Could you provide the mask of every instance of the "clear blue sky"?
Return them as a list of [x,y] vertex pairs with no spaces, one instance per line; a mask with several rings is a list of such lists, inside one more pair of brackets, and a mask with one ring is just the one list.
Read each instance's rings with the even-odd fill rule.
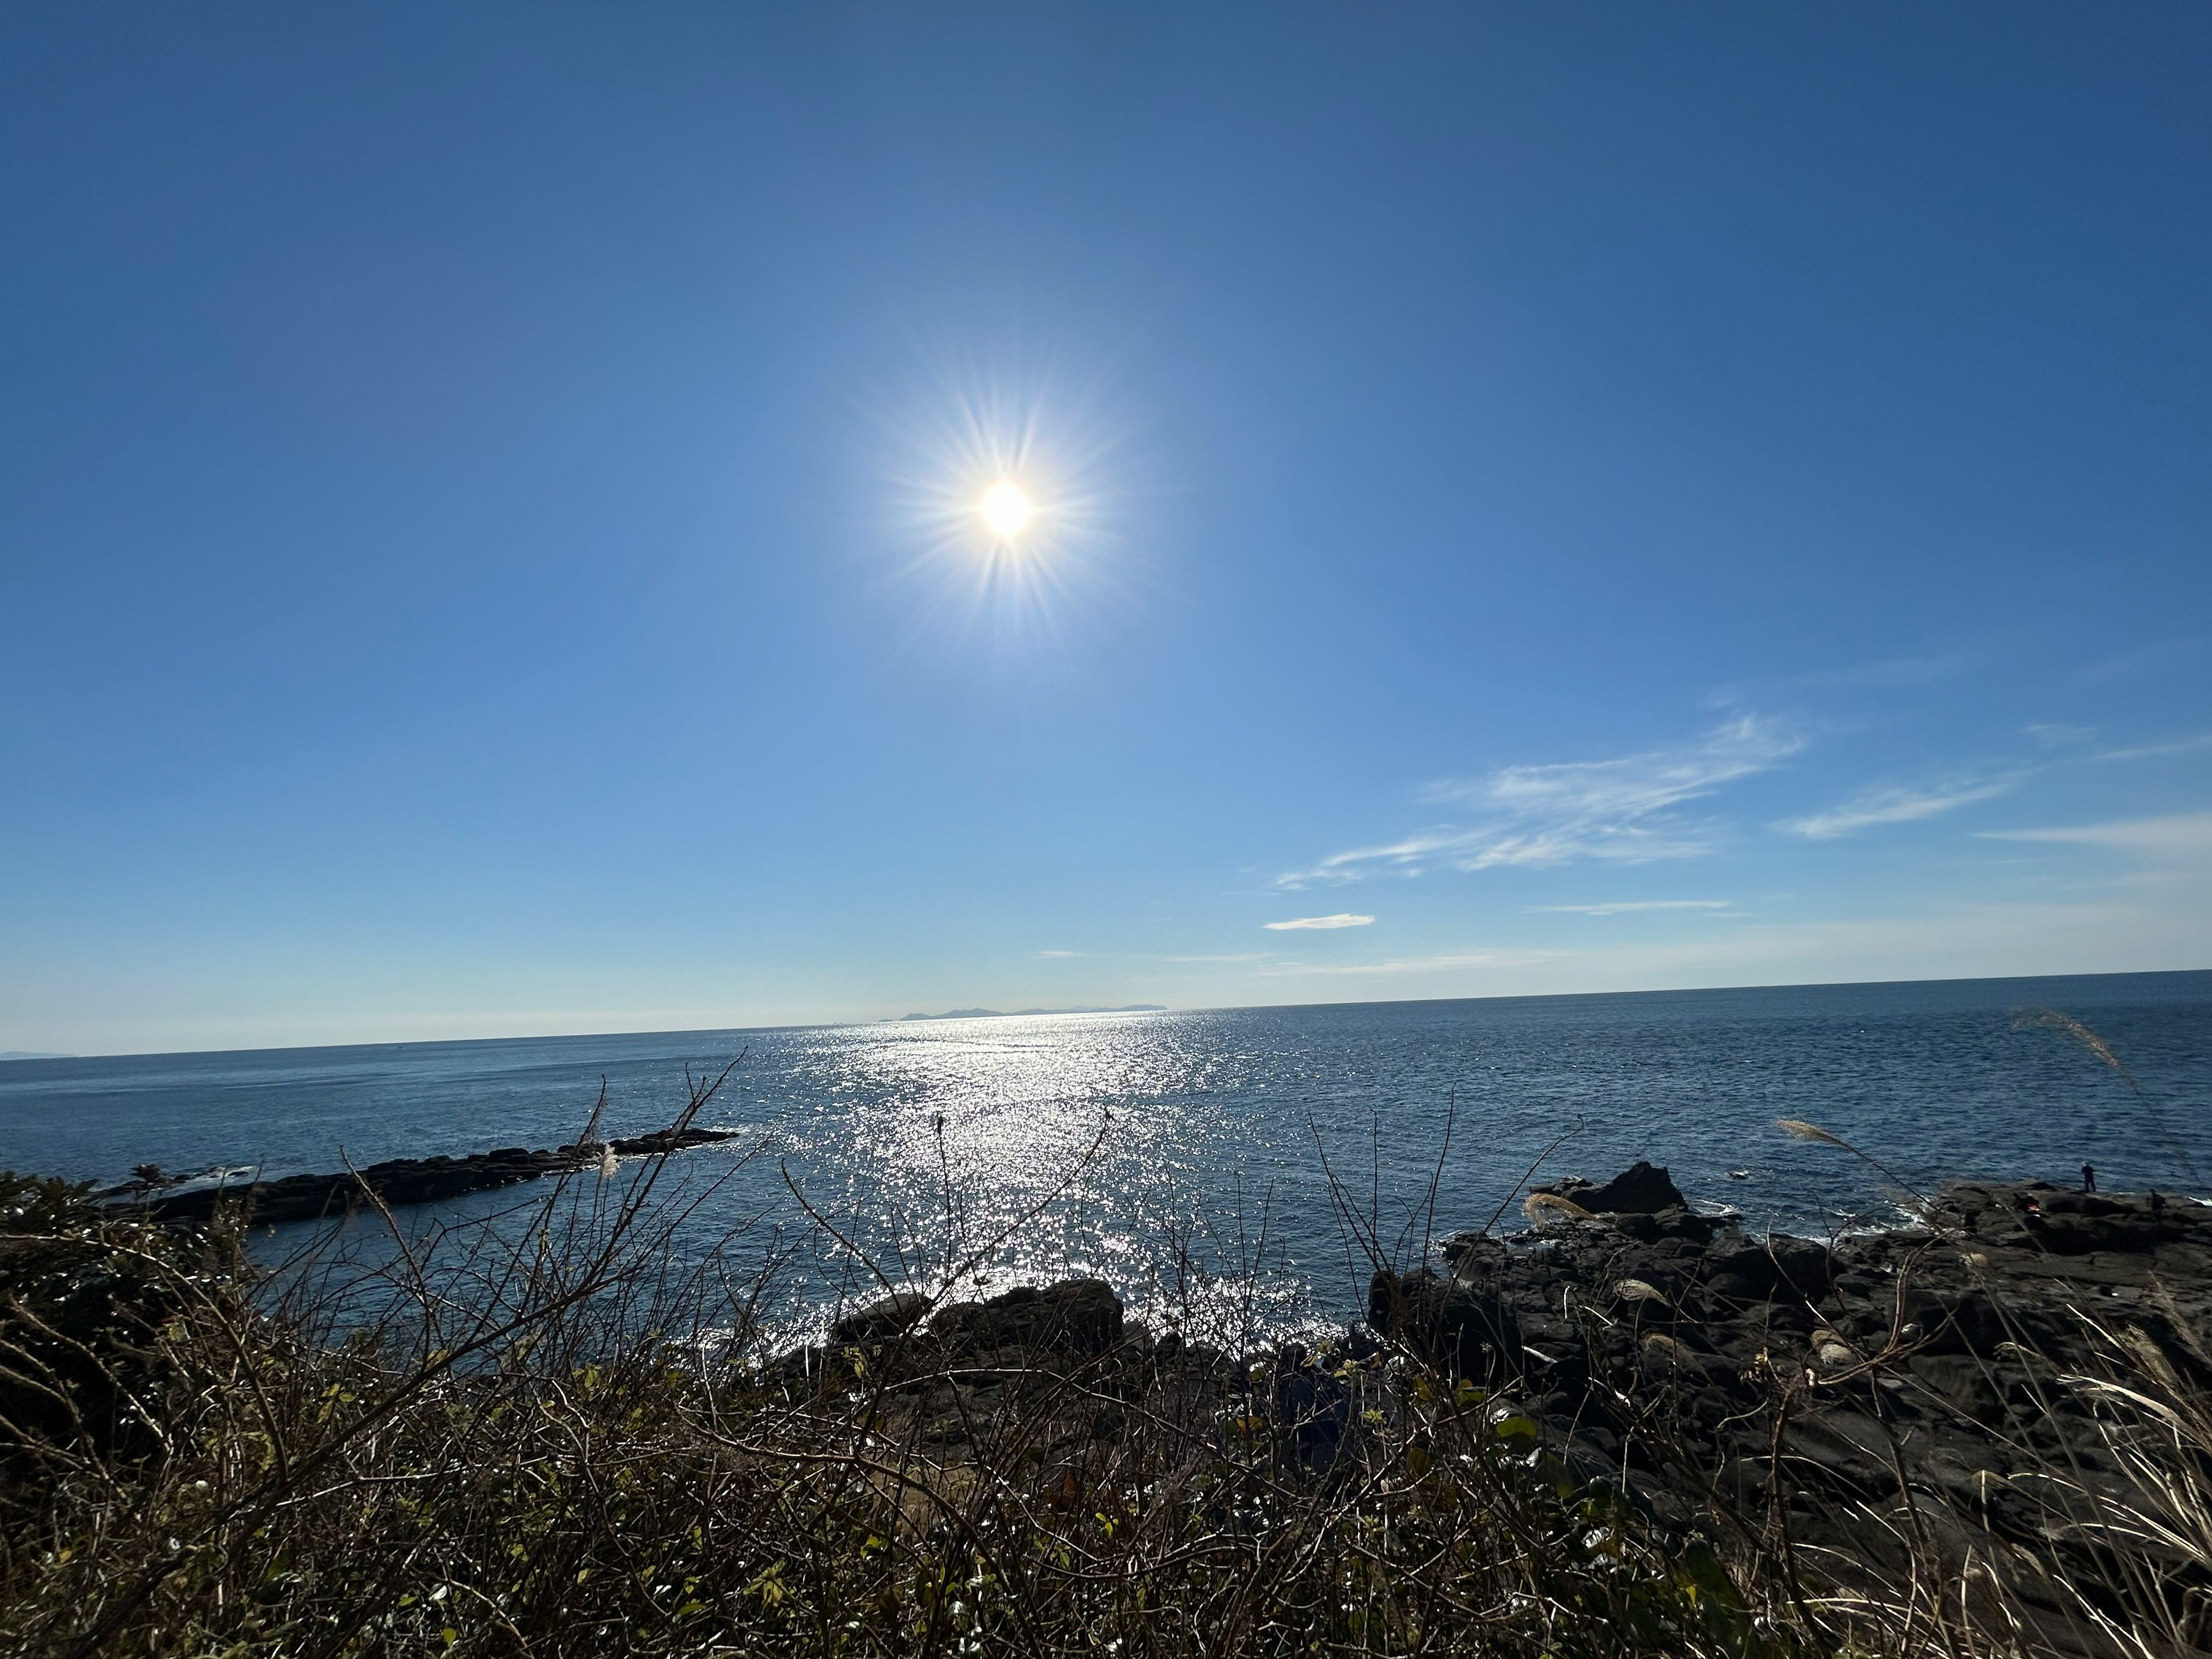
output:
[[[965,1005],[1289,1002],[1714,984],[2208,966],[2212,948],[2212,13],[2202,5],[1878,6],[13,6],[0,29],[0,1047],[97,1052],[823,1020]],[[997,550],[972,507],[1002,465],[1036,498],[1034,533]]]

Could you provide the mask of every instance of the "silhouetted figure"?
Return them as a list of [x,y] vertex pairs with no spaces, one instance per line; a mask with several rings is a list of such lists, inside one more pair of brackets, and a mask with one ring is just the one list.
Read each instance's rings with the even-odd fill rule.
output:
[[2097,1189],[2094,1166],[2086,1161],[2081,1167],[2082,1189],[2085,1194],[2094,1194]]
[[2164,1196],[2154,1189],[2148,1195],[2148,1206],[2151,1214],[2154,1217],[2161,1213],[2165,1206]]

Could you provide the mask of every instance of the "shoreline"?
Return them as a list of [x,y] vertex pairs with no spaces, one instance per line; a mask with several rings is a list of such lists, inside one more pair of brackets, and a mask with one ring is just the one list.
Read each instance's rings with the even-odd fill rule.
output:
[[684,1125],[641,1136],[572,1143],[550,1150],[514,1147],[454,1158],[446,1155],[387,1160],[337,1174],[305,1174],[167,1190],[164,1182],[137,1180],[98,1192],[94,1196],[121,1211],[158,1224],[209,1222],[224,1205],[238,1206],[250,1223],[274,1225],[342,1216],[362,1207],[418,1206],[598,1168],[609,1158],[658,1156],[739,1139],[741,1132],[695,1128]]
[[[1109,1621],[1127,1640],[1164,1597],[1232,1626],[1255,1595],[1333,1650],[1430,1651],[1435,1637],[1539,1655],[1632,1627],[1635,1654],[1990,1651],[2116,1659],[2201,1650],[2212,1626],[2211,1506],[2190,1507],[2212,1475],[2212,1209],[2136,1194],[2081,1194],[2040,1182],[1947,1184],[1913,1225],[1824,1241],[1745,1231],[1689,1206],[1665,1170],[1640,1164],[1603,1184],[1570,1178],[1533,1193],[1525,1231],[1452,1235],[1415,1262],[1375,1261],[1364,1321],[1237,1352],[1139,1322],[1102,1279],[1025,1284],[979,1300],[892,1291],[794,1351],[746,1316],[747,1286],[666,1277],[668,1232],[640,1183],[610,1229],[496,1241],[462,1279],[404,1255],[382,1266],[374,1308],[321,1271],[291,1277],[273,1300],[243,1253],[242,1206],[155,1224],[58,1182],[13,1182],[0,1212],[0,1339],[17,1358],[0,1382],[0,1414],[32,1432],[22,1456],[0,1459],[0,1513],[70,1547],[33,1556],[16,1588],[69,1642],[113,1635],[102,1590],[119,1578],[172,1586],[143,1618],[219,1629],[265,1618],[343,1619],[350,1607],[423,1607],[428,1640],[509,1650],[513,1629],[557,1630],[585,1609],[607,1629],[676,1632],[709,1613],[738,1651],[784,1651],[814,1629],[816,1598],[897,1646],[954,1583],[999,1649],[1097,1650],[1105,1583],[1146,1588]],[[639,1599],[638,1553],[665,1562],[684,1599]],[[605,1150],[587,1139],[549,1154],[584,1168]]]

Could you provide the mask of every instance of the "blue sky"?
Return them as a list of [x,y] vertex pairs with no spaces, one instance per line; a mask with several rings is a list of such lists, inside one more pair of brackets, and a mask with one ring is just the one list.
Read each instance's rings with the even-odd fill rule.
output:
[[[830,1020],[967,1005],[1233,1004],[2208,966],[2212,937],[2212,12],[2006,4],[1969,7],[17,6],[0,33],[0,294],[8,317],[0,413],[0,1048],[118,1051]],[[1002,470],[1038,503],[1032,534],[997,546],[973,509]]]

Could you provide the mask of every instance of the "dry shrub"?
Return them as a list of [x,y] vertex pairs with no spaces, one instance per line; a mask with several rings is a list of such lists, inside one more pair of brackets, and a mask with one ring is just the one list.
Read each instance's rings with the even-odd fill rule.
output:
[[[97,1210],[81,1190],[11,1180],[0,1192],[0,1644],[14,1655],[1227,1655],[1483,1653],[1535,1656],[1999,1653],[2033,1650],[2043,1626],[1956,1596],[1940,1577],[1882,1595],[1839,1586],[1759,1528],[1667,1530],[1618,1481],[1565,1460],[1512,1396],[1451,1381],[1383,1345],[1229,1358],[1132,1334],[1103,1350],[982,1357],[947,1347],[908,1318],[896,1335],[779,1358],[761,1334],[775,1264],[740,1279],[674,1249],[684,1207],[659,1189],[661,1159],[564,1182],[547,1199],[422,1247],[397,1230],[371,1279],[324,1254],[257,1275],[230,1221],[207,1231],[153,1229]],[[2171,1365],[2117,1337],[2100,1400],[2112,1455],[2139,1472],[2142,1504],[2103,1516],[2094,1546],[2116,1572],[2163,1575],[2207,1559],[2206,1409]],[[2125,1653],[2165,1654],[2201,1633],[2201,1610],[2180,1595],[2166,1630],[2130,1627],[2103,1589],[2063,1584]]]

